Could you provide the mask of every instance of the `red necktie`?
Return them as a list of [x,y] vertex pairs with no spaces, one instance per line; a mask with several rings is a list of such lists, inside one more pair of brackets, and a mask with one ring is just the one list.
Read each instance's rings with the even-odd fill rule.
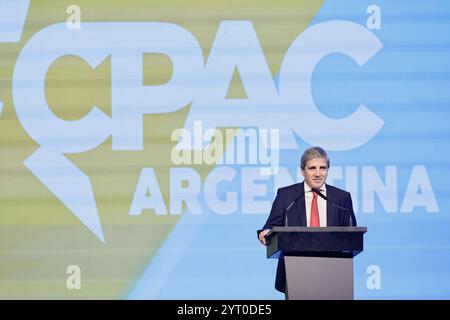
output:
[[317,195],[314,191],[313,193],[313,197],[311,207],[310,226],[311,227],[320,227],[319,213],[318,208],[317,199]]

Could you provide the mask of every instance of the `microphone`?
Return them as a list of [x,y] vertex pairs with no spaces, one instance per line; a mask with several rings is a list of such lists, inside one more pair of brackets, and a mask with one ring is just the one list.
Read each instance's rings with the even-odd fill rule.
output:
[[325,195],[320,192],[320,189],[316,188],[311,188],[311,190],[323,199],[329,203],[336,208],[340,209],[346,212],[346,216],[347,214],[349,217],[349,226],[353,227],[353,222],[351,214],[348,214],[349,209],[347,208],[345,208],[334,203],[329,200],[328,199]]
[[[289,226],[288,225],[288,212],[293,205],[299,200],[303,198],[304,198],[304,193],[301,193],[295,198],[294,199],[289,205],[286,209],[285,216],[285,227]],[[294,190],[296,191],[300,190],[298,188]]]

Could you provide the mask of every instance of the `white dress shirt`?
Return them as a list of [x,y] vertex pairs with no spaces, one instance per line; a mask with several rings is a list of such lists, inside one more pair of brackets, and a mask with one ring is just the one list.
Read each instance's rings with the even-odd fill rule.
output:
[[[305,181],[304,183],[305,200],[306,210],[307,226],[309,227],[310,226],[311,214],[311,207],[313,196],[313,192],[309,186]],[[326,200],[325,200],[319,196],[317,196],[317,200],[318,208],[319,213],[320,227],[326,227],[327,225],[327,205]],[[320,189],[322,194],[326,196],[326,188],[325,183]]]

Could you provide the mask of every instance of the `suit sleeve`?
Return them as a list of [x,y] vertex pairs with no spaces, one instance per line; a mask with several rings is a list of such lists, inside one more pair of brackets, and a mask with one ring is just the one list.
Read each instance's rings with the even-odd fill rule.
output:
[[275,226],[283,226],[284,224],[285,210],[283,202],[282,202],[279,190],[278,189],[276,197],[272,205],[272,209],[271,210],[268,218],[265,224],[262,229],[257,231],[257,232],[258,237],[261,231],[266,229],[270,229]]

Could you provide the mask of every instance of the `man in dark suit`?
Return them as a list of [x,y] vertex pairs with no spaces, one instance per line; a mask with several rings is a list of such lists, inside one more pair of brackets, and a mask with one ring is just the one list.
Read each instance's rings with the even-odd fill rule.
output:
[[[319,147],[311,147],[304,152],[301,158],[301,172],[304,178],[304,182],[278,189],[270,214],[263,228],[258,231],[258,239],[265,245],[268,243],[265,237],[272,227],[277,226],[302,226],[315,227],[338,226],[356,226],[356,219],[353,210],[352,200],[350,193],[332,186],[325,184],[330,164],[330,161],[325,151]],[[286,292],[286,279],[284,257],[280,256],[278,264],[275,284],[275,288],[279,291]]]

